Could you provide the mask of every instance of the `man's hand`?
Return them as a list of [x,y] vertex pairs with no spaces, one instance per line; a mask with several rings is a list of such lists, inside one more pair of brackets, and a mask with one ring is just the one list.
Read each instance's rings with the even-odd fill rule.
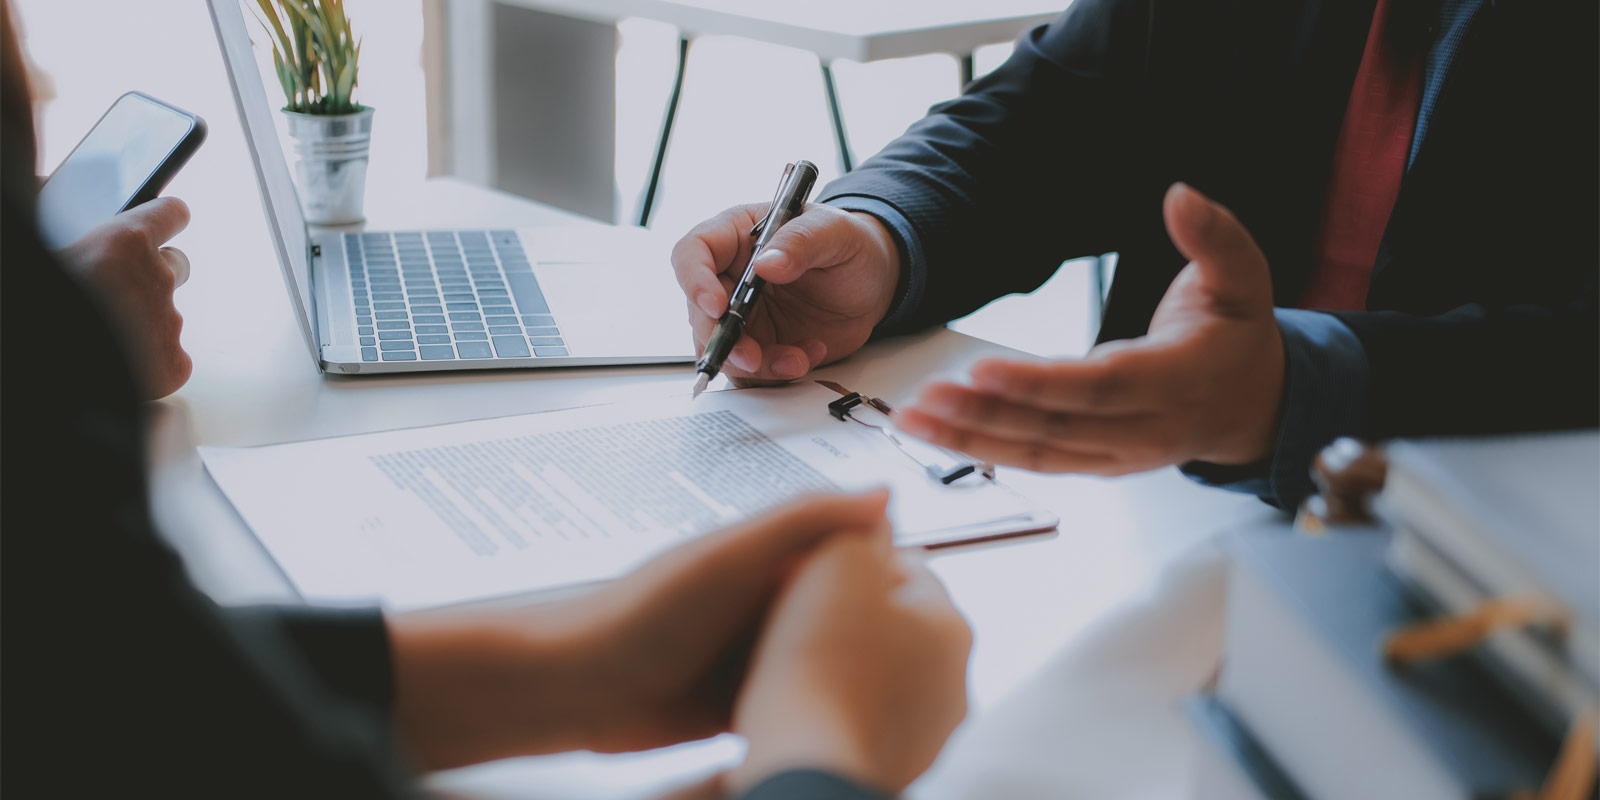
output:
[[[814,204],[779,230],[755,263],[756,273],[769,282],[724,370],[740,386],[796,380],[812,368],[838,360],[860,348],[889,310],[899,278],[899,256],[892,236],[874,217]],[[671,256],[676,276],[688,300],[689,317],[698,351],[703,352],[716,320],[726,311],[729,295],[748,262],[753,241],[748,232],[764,213],[768,204],[736,206],[693,228],[675,247]]]
[[966,712],[966,671],[972,633],[937,580],[915,555],[896,554],[890,542],[891,534],[886,523],[869,536],[837,537],[822,545],[799,572],[768,618],[735,713],[734,729],[750,741],[746,761],[727,776],[727,788],[734,793],[745,791],[769,776],[795,768],[823,769],[896,794],[929,767]]
[[850,538],[885,527],[886,491],[862,495],[811,497],[742,525],[698,538],[667,552],[623,578],[580,597],[521,609],[424,612],[389,618],[396,683],[396,724],[410,756],[423,767],[433,769],[516,755],[570,750],[625,751],[651,748],[715,735],[729,729],[735,693],[763,618],[796,563],[829,537]]
[[1285,372],[1283,342],[1274,318],[1271,279],[1264,255],[1231,212],[1181,183],[1168,190],[1163,209],[1168,232],[1179,251],[1192,260],[1168,289],[1144,337],[1100,345],[1083,359],[1050,362],[984,361],[973,367],[970,387],[946,383],[932,384],[898,422],[906,433],[983,458],[1036,471],[1118,475],[1194,460],[1239,465],[1261,461],[1273,451]]
[[192,371],[192,361],[180,344],[182,319],[173,302],[174,290],[188,279],[191,265],[181,250],[162,246],[188,226],[190,215],[184,202],[165,196],[121,213],[89,232],[80,240],[60,252],[64,259],[78,268],[89,286],[110,310],[121,331],[124,344],[139,369],[147,397],[154,399],[173,393],[186,382]]

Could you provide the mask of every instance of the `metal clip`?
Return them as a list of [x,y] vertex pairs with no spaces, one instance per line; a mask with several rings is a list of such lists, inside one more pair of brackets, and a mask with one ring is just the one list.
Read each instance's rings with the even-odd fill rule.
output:
[[[828,404],[829,414],[839,421],[852,422],[880,433],[904,455],[920,466],[931,480],[944,485],[951,485],[970,475],[975,475],[984,480],[993,481],[996,475],[994,465],[952,450],[931,445],[919,445],[946,457],[946,463],[931,463],[918,456],[895,432],[889,424],[894,410],[883,400],[845,389],[842,385],[828,381],[817,382],[840,393],[841,397]],[[854,412],[863,406],[885,417],[883,423],[868,422]]]
[[778,200],[784,193],[788,183],[795,169],[795,164],[791,162],[787,164],[774,195],[764,216],[751,227],[749,237],[757,238],[776,212]]
[[829,414],[839,421],[845,421],[851,409],[863,403],[863,396],[857,392],[852,392],[828,404]]

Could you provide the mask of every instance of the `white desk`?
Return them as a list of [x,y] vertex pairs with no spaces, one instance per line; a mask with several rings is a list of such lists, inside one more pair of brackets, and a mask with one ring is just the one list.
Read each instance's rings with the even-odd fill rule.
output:
[[680,39],[675,87],[669,98],[647,196],[653,193],[676,111],[690,40],[707,35],[736,36],[813,52],[820,60],[838,147],[846,172],[853,163],[829,65],[840,59],[862,62],[935,53],[954,54],[962,64],[960,86],[972,79],[972,54],[979,46],[1012,40],[1024,31],[1057,17],[1070,0],[698,0],[450,0],[430,20],[445,29],[430,69],[442,72],[447,93],[429,104],[448,119],[435,127],[448,137],[448,173],[479,184],[496,186],[604,220],[612,219],[614,177],[609,147],[598,156],[596,146],[615,142],[614,74],[615,22],[631,16],[661,21],[678,28]]
[[[181,392],[157,405],[153,420],[153,489],[157,521],[186,558],[198,583],[223,602],[289,599],[289,586],[205,474],[194,450],[196,444],[248,445],[487,417],[684,390],[686,367],[595,368],[395,377],[336,378],[317,375],[293,320],[255,199],[235,192],[226,199],[189,197],[197,206],[214,200],[183,242],[195,264],[195,279],[181,291],[186,343],[196,362],[195,376]],[[1111,610],[1142,593],[1165,563],[1213,530],[1260,512],[1256,501],[1196,487],[1170,470],[1117,480],[1002,473],[1005,480],[1057,510],[1065,521],[1058,534],[939,554],[932,563],[977,633],[971,676],[975,717],[1012,689],[1049,656]],[[651,754],[607,757],[584,754],[514,760],[435,776],[434,786],[463,796],[561,798],[644,796],[683,776],[738,757],[739,743],[727,738]],[[386,228],[463,225],[505,226],[571,223],[569,214],[451,181],[437,181],[418,191],[383,185],[369,197],[372,220]],[[896,402],[909,400],[923,376],[959,374],[968,363],[1005,349],[950,331],[879,344],[827,370],[829,377]],[[670,237],[654,240],[664,270]]]

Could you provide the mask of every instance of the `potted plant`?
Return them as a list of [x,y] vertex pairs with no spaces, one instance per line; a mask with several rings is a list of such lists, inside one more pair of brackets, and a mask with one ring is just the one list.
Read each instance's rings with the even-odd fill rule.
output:
[[261,22],[272,42],[274,67],[287,102],[283,110],[297,159],[296,170],[305,219],[314,224],[334,225],[361,222],[373,111],[355,100],[361,42],[354,37],[342,0],[254,0],[261,13]]

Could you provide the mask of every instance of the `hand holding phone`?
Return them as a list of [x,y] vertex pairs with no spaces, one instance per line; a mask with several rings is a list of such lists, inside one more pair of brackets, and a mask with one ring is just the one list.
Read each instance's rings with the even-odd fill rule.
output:
[[147,400],[163,397],[179,389],[191,375],[192,361],[180,343],[183,320],[175,305],[175,290],[189,278],[190,262],[182,251],[165,245],[189,224],[189,208],[175,197],[161,197],[118,214],[58,252],[64,262],[73,265],[87,286],[100,297],[137,372]]
[[65,248],[120,212],[154,199],[203,142],[207,128],[201,118],[137,91],[122,95],[44,183],[38,198],[38,213],[45,244],[53,249]]

